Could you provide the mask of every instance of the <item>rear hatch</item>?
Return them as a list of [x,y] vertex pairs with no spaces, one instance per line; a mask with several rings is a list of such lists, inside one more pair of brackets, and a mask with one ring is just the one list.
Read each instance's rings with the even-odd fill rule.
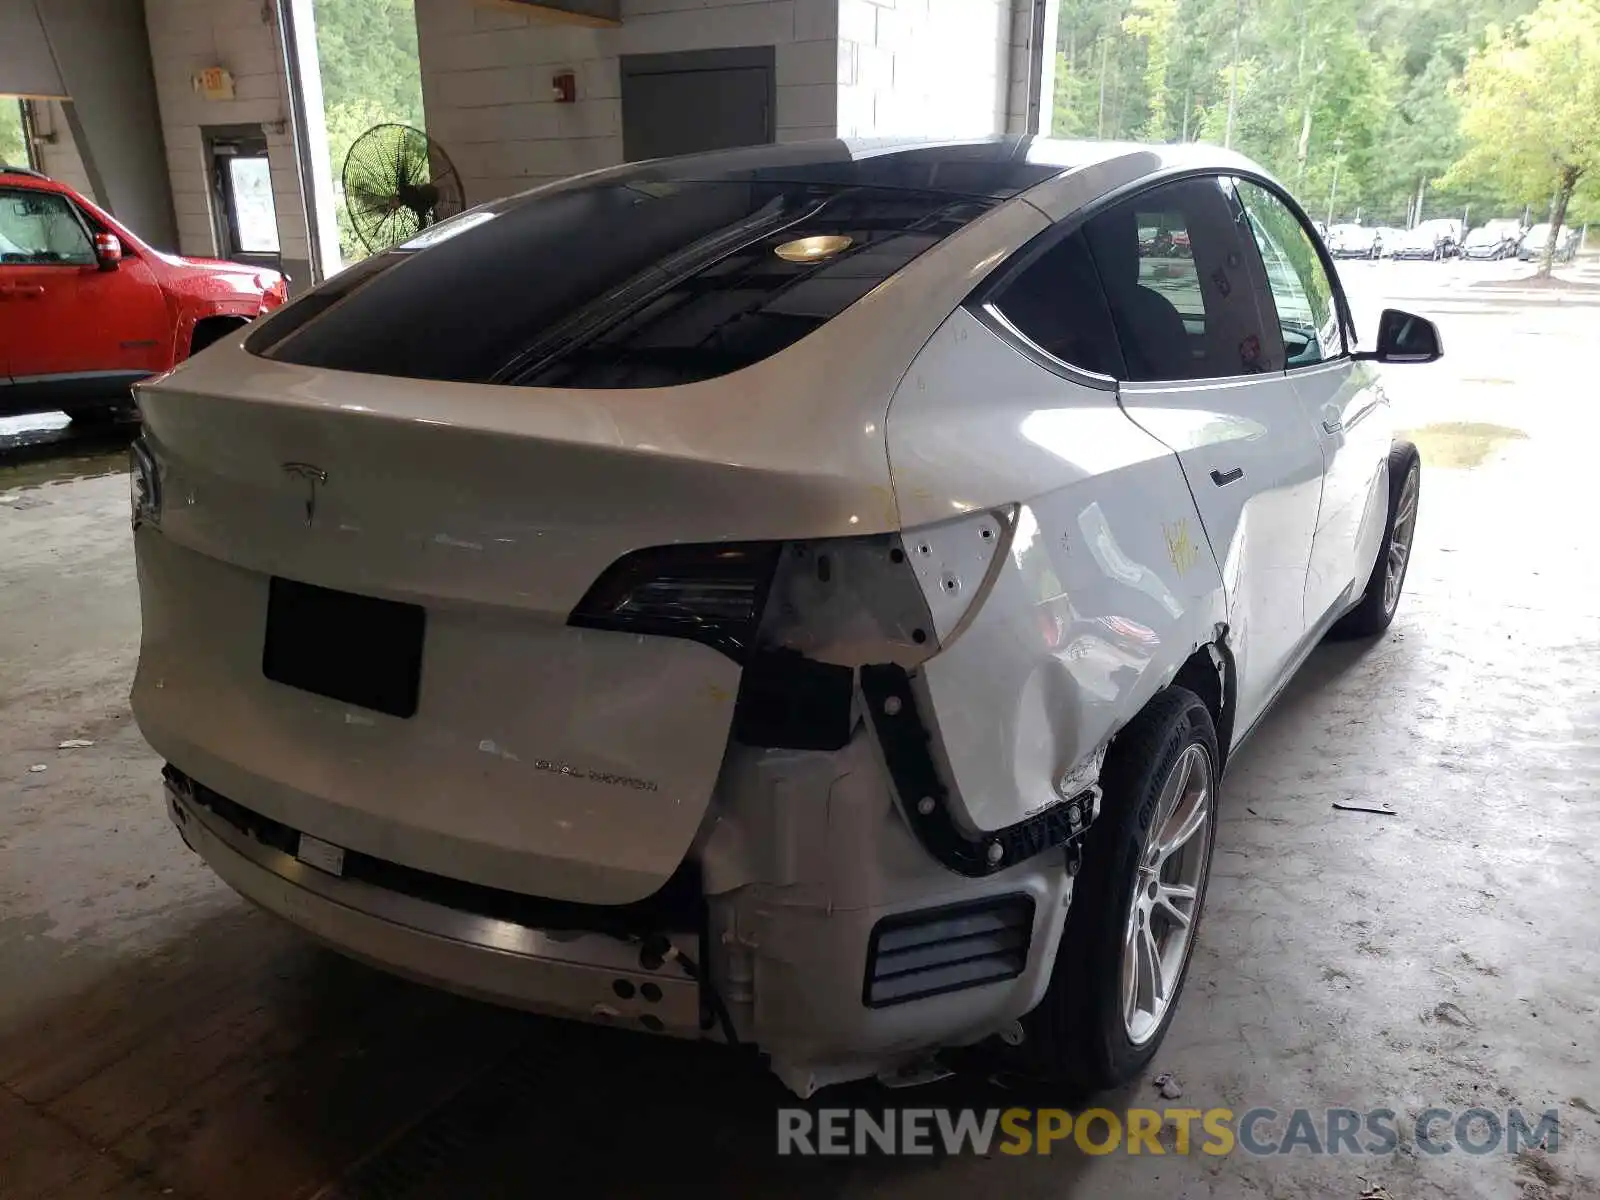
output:
[[[797,182],[790,162],[709,182],[613,172],[471,211],[427,231],[417,243],[354,267],[238,338],[223,341],[139,392],[147,440],[161,480],[160,517],[137,530],[144,628],[134,710],[151,745],[199,782],[292,828],[387,860],[484,885],[585,903],[629,903],[657,889],[680,865],[710,807],[741,681],[738,649],[715,636],[684,638],[682,604],[660,622],[639,622],[637,612],[665,601],[648,576],[687,545],[733,546],[888,532],[897,522],[883,432],[889,399],[912,357],[973,282],[924,252],[994,208],[993,199],[915,186],[944,168],[895,169],[892,187],[858,186],[851,173],[887,167],[845,160]],[[602,578],[617,601],[619,559],[665,546],[623,581],[644,597],[624,620],[572,623],[574,611]],[[969,260],[993,265],[1018,238],[1007,208],[970,229]],[[740,603],[712,585],[692,605],[696,614]]]
[[731,653],[690,639],[572,626],[568,618],[608,568],[634,550],[684,543],[760,543],[885,529],[892,520],[883,447],[862,454],[860,436],[825,445],[820,429],[882,425],[882,411],[825,423],[790,395],[794,419],[770,421],[756,446],[723,417],[730,399],[718,382],[664,392],[541,392],[336,373],[253,358],[237,345],[216,348],[140,395],[146,440],[160,472],[161,513],[137,531],[144,627],[134,710],[153,748],[210,788],[305,833],[395,862],[485,885],[590,903],[625,903],[650,894],[676,870],[705,815],[721,763],[741,676]]

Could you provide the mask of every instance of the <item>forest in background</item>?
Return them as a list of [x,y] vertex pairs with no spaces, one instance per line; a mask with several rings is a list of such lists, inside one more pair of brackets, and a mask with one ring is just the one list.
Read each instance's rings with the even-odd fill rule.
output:
[[[1474,94],[1465,82],[1469,61],[1507,40],[1491,41],[1491,26],[1517,37],[1516,21],[1533,13],[1537,0],[1062,0],[1054,63],[1052,134],[1156,141],[1199,140],[1231,146],[1262,163],[1290,187],[1314,216],[1404,226],[1421,205],[1421,217],[1459,217],[1470,207],[1474,226],[1492,215],[1543,219],[1559,182],[1557,172],[1454,169],[1473,147],[1462,116],[1473,104],[1494,106],[1496,98]],[[1594,0],[1549,5],[1559,36],[1586,50],[1589,87],[1600,88],[1593,39],[1600,25]],[[1600,220],[1594,171],[1580,178],[1567,221]],[[1564,117],[1547,111],[1494,133],[1515,142],[1566,134],[1539,127]]]

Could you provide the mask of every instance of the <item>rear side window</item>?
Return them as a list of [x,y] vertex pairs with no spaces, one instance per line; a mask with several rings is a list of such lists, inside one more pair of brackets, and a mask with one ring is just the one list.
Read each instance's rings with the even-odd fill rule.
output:
[[1113,315],[1129,381],[1176,381],[1224,377],[1283,370],[1283,345],[1270,300],[1257,285],[1253,265],[1258,261],[1220,179],[1207,177],[1164,184],[1109,208],[1085,223],[1084,233]]
[[716,377],[759,362],[804,337],[994,204],[994,200],[912,190],[756,179],[699,182],[631,179],[513,200],[462,215],[448,236],[418,239],[426,248],[391,251],[393,264],[296,323],[286,310],[271,342],[251,347],[274,359],[333,369],[416,378],[574,388],[632,388],[675,385]]
[[1027,265],[990,301],[1018,332],[1054,358],[1087,371],[1116,378],[1123,374],[1114,326],[1082,231],[1061,238]]

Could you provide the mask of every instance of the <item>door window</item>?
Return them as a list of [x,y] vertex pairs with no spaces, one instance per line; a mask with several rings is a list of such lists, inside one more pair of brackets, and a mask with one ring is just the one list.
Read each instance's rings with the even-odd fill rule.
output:
[[1345,352],[1332,285],[1310,232],[1280,198],[1259,185],[1240,179],[1235,186],[1265,267],[1285,345],[1287,366],[1306,366],[1341,356]]
[[1170,381],[1226,377],[1282,370],[1283,346],[1275,318],[1265,307],[1251,276],[1254,251],[1245,243],[1222,180],[1208,177],[1162,185],[1110,208],[1084,224],[1085,237],[1110,305],[1130,381]]
[[1082,230],[1060,239],[1030,262],[991,302],[1018,332],[1056,359],[1091,372],[1112,377],[1124,376],[1113,323]]
[[68,200],[63,196],[53,193],[30,191],[0,191],[0,265],[53,265],[94,266],[97,259],[88,235]]

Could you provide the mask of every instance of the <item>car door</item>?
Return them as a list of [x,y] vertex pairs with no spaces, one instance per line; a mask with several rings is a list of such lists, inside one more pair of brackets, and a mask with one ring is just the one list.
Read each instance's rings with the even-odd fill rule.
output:
[[[96,369],[143,375],[169,369],[173,364],[174,340],[174,316],[144,250],[122,239],[122,259],[113,269],[86,271],[80,274],[77,299],[79,318],[84,324],[83,352],[93,361],[110,364]],[[91,213],[79,212],[90,233],[108,232]]]
[[[1237,731],[1242,735],[1270,702],[1300,647],[1306,628],[1303,594],[1321,496],[1324,457],[1284,369],[1282,340],[1256,255],[1226,178],[1202,176],[1156,186],[1116,205],[1086,222],[1085,231],[1112,310],[1126,366],[1118,397],[1127,415],[1177,453],[1222,574],[1227,594],[1238,687]],[[1163,229],[1167,236],[1140,244],[1139,229]]]
[[134,259],[127,268],[101,271],[87,225],[71,200],[61,193],[31,189],[0,189],[0,260],[6,275],[0,283],[0,317],[12,377],[21,384],[70,378],[138,376],[160,368],[166,326],[164,301],[148,267]]
[[1258,182],[1238,180],[1235,185],[1264,265],[1286,349],[1286,373],[1303,408],[1311,434],[1320,442],[1326,466],[1321,505],[1304,589],[1307,621],[1313,629],[1336,617],[1364,588],[1381,539],[1387,504],[1387,456],[1393,432],[1389,406],[1370,367],[1352,361],[1346,335],[1346,306],[1341,303],[1335,276],[1301,217],[1273,190]]

